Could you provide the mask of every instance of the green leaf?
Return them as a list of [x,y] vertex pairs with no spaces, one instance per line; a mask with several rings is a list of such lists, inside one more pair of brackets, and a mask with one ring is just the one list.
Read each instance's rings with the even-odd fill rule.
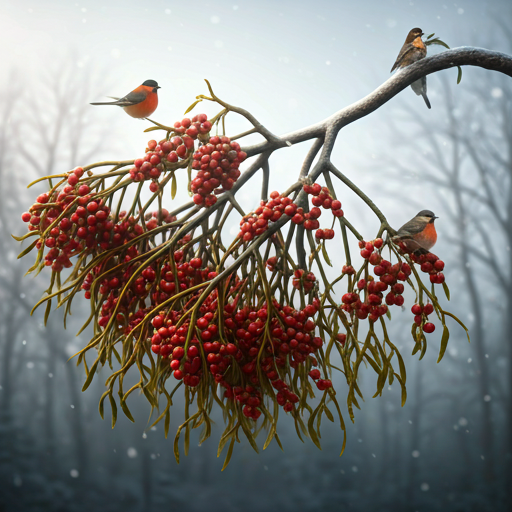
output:
[[276,432],[275,425],[272,425],[270,429],[266,440],[264,444],[263,449],[264,450],[267,448],[274,437],[274,436]]
[[87,374],[87,377],[85,382],[82,388],[82,392],[84,392],[89,386],[90,385],[95,374],[95,371],[97,367],[99,362],[99,357],[92,366]]
[[395,376],[399,382],[401,386],[401,392],[402,390],[401,399],[401,406],[403,407],[405,405],[407,397],[407,393],[405,384],[397,373],[394,373]]
[[171,187],[171,199],[174,200],[177,190],[177,182],[176,177],[174,172],[172,176]]
[[431,34],[427,36],[427,40],[431,38],[436,34],[434,33]]
[[191,111],[196,105],[202,101],[202,99],[198,99],[188,107],[186,111],[185,110],[184,115]]
[[440,349],[439,356],[437,362],[438,363],[440,362],[443,357],[446,350],[449,338],[449,331],[446,325],[445,325],[443,330],[443,334],[442,336]]
[[113,429],[116,423],[117,419],[117,405],[113,396],[112,395],[111,391],[109,394],[109,398],[112,410],[112,429]]
[[334,418],[331,412],[328,408],[328,407],[324,405],[323,411],[324,410],[326,416],[329,420],[330,421],[334,423]]
[[257,454],[259,451],[253,435],[248,427],[245,423],[243,419],[241,425],[241,426],[251,446]]
[[459,66],[457,66],[458,70],[457,84],[459,84],[461,82],[462,76],[462,68]]
[[222,471],[227,467],[230,461],[232,454],[235,440],[235,436],[232,436],[232,437],[224,462],[223,466],[221,470]]
[[333,266],[328,256],[327,250],[326,250],[325,246],[325,242],[322,242],[321,246],[322,252],[322,254],[326,262],[329,266],[333,267]]
[[447,298],[447,300],[450,300],[450,292],[447,284],[445,282],[442,283],[443,289]]
[[153,407],[158,408],[158,401],[156,397],[145,387],[143,387],[142,390],[145,396],[150,403]]
[[38,240],[36,240],[32,243],[19,254],[17,258],[18,259],[22,258],[24,256],[30,252],[36,245]]
[[434,39],[425,41],[425,45],[428,46],[433,44],[442,46],[448,49],[450,49],[450,47],[443,41],[438,38],[436,38]]
[[468,329],[467,328],[463,322],[457,317],[453,314],[446,311],[443,311],[443,314],[452,318],[465,330],[468,340],[468,342],[470,342],[470,338]]
[[127,417],[130,421],[135,422],[135,421],[128,407],[123,399],[121,398],[120,400],[120,404],[123,411]]
[[99,412],[102,419],[104,419],[104,401],[105,399],[109,393],[108,389],[107,391],[105,391],[100,399],[99,404]]

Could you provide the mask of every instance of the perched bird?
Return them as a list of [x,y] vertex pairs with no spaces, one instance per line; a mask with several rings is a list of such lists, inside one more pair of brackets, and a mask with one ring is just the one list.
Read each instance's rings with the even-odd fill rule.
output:
[[428,210],[421,210],[415,217],[410,220],[399,229],[394,237],[391,238],[392,242],[396,244],[403,243],[407,251],[418,255],[427,253],[434,245],[437,239],[437,235],[434,223],[436,217],[432,211]]
[[112,102],[101,102],[91,103],[91,105],[116,105],[122,107],[129,116],[136,118],[145,118],[152,114],[156,109],[158,105],[158,97],[157,90],[160,88],[155,80],[146,80],[143,84],[139,86],[124,97]]
[[[426,47],[420,36],[424,34],[420,28],[413,28],[408,35],[391,70],[391,72],[398,68],[404,68],[426,57],[427,53]],[[427,88],[426,77],[423,77],[411,84],[411,87],[416,94],[422,96],[428,108],[430,109],[431,105],[427,96]]]

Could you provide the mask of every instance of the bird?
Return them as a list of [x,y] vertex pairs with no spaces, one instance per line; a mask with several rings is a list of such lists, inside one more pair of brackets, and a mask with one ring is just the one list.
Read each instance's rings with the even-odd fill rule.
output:
[[406,251],[418,255],[428,253],[435,244],[437,240],[437,235],[434,222],[437,218],[433,212],[429,210],[422,210],[414,217],[402,226],[391,239],[393,243],[398,244],[402,243],[405,247]]
[[[391,72],[398,68],[404,68],[426,57],[427,53],[426,47],[421,37],[425,33],[419,28],[413,28],[408,34],[406,39],[391,70]],[[431,105],[427,95],[427,86],[426,77],[423,77],[412,83],[411,87],[416,94],[422,96],[428,108],[431,109]]]
[[154,112],[158,105],[158,96],[157,91],[160,87],[155,80],[146,80],[143,84],[139,86],[122,98],[113,98],[117,101],[109,102],[99,102],[91,103],[91,105],[116,105],[122,107],[129,116],[141,119],[146,118]]

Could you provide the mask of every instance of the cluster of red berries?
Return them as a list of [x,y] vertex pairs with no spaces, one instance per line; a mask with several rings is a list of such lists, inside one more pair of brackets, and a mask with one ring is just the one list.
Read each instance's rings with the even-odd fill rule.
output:
[[242,218],[240,225],[241,230],[238,236],[245,242],[251,241],[254,237],[262,234],[267,230],[269,222],[275,222],[279,220],[283,214],[293,216],[297,209],[297,205],[293,203],[291,198],[282,196],[276,191],[270,192],[270,199],[267,201],[261,201],[259,207],[254,211]]
[[344,215],[341,209],[341,202],[333,198],[328,188],[326,187],[322,187],[317,183],[311,185],[305,184],[303,187],[304,192],[308,194],[313,196],[310,202],[316,207],[322,207],[325,209],[331,209],[335,217],[341,217]]
[[411,259],[416,263],[420,264],[421,271],[429,274],[430,282],[436,284],[441,284],[445,282],[445,277],[442,271],[444,268],[444,262],[438,258],[435,254],[429,252],[429,253],[419,255],[411,254]]
[[[383,241],[380,237],[372,241],[368,242],[360,241],[359,246],[361,249],[361,256],[369,261],[374,267],[373,271],[375,275],[379,277],[380,282],[390,287],[390,291],[387,294],[385,299],[388,306],[395,305],[401,307],[404,302],[403,294],[405,286],[397,281],[407,281],[412,271],[410,265],[404,262],[399,262],[392,265],[390,261],[384,259],[378,251],[383,247]],[[382,291],[388,290],[386,286]]]
[[[87,184],[78,185],[79,179],[83,174],[83,168],[77,168],[68,175],[68,183],[62,190],[49,193],[40,194],[29,212],[22,213],[22,220],[29,223],[28,230],[33,231],[37,230],[42,235],[36,244],[37,250],[45,246],[50,249],[44,259],[44,264],[57,272],[72,266],[70,258],[85,250],[90,251],[99,249],[104,251],[122,245],[127,240],[135,237],[143,232],[143,228],[133,218],[125,219],[121,213],[119,223],[114,224],[110,209],[103,200],[91,192]],[[56,224],[49,230],[51,224]],[[60,222],[56,222],[60,216]]]
[[[354,312],[359,319],[369,319],[374,322],[380,317],[386,314],[390,305],[402,306],[404,302],[403,294],[405,286],[397,281],[406,281],[411,273],[411,267],[406,263],[399,262],[393,265],[382,257],[379,251],[383,245],[383,241],[380,237],[375,240],[367,242],[360,240],[361,256],[374,266],[374,274],[380,278],[378,282],[371,276],[367,279],[358,280],[357,287],[359,292],[346,293],[342,298],[342,309],[350,313]],[[343,272],[350,275],[355,274],[352,266],[343,266]],[[364,302],[360,297],[360,293],[364,293]],[[384,294],[389,288],[390,290],[384,298]]]
[[136,182],[151,180],[150,188],[151,192],[156,193],[159,189],[159,185],[158,180],[162,172],[165,172],[169,168],[174,168],[173,164],[186,159],[190,156],[193,150],[196,139],[209,133],[212,125],[207,119],[207,114],[200,114],[191,119],[186,118],[174,124],[174,130],[177,135],[168,140],[164,139],[159,142],[152,140],[149,141],[145,156],[134,161],[134,167],[129,170],[131,179]]
[[[238,290],[242,283],[238,279],[228,293],[235,299],[225,304],[222,322],[218,319],[218,299],[217,290],[212,291],[200,308],[200,317],[195,321],[194,333],[186,346],[186,338],[191,327],[189,319],[177,326],[180,319],[186,312],[187,305],[183,311],[162,311],[152,319],[154,332],[151,338],[151,348],[153,352],[168,360],[175,378],[192,387],[198,385],[205,370],[212,375],[216,383],[225,388],[225,398],[239,403],[245,416],[256,420],[260,416],[264,390],[261,379],[263,373],[277,391],[275,400],[288,412],[293,411],[299,398],[285,381],[287,367],[297,368],[301,365],[318,366],[314,353],[323,345],[322,339],[314,336],[315,324],[312,318],[318,311],[320,304],[316,298],[301,311],[288,306],[282,306],[274,299],[272,304],[273,318],[268,321],[268,307],[266,303],[259,307],[247,306],[238,307],[240,296]],[[320,379],[320,370],[310,372],[310,377],[315,380],[318,389],[325,390],[332,386],[330,379]],[[211,272],[197,269],[201,274],[201,279],[213,277]],[[198,265],[191,259],[189,264]],[[222,324],[223,333],[218,332]],[[193,304],[193,297],[188,304]]]
[[159,189],[158,177],[165,171],[168,164],[174,164],[187,158],[194,147],[194,138],[185,135],[181,137],[177,135],[169,140],[162,140],[158,144],[156,140],[149,140],[145,157],[134,160],[134,167],[129,170],[131,179],[136,182],[151,180],[150,188],[151,192],[156,193]]
[[[328,188],[326,187],[321,187],[319,184],[315,183],[311,185],[305,184],[302,189],[308,194],[312,195],[311,202],[313,207],[309,213],[309,219],[315,220],[319,217],[321,212],[318,208],[331,209],[334,216],[337,217],[341,217],[345,214],[341,208],[342,205],[340,201],[332,197]],[[334,238],[334,229],[319,229],[319,226],[316,226],[312,229],[316,229],[315,236],[317,240],[328,240]],[[308,227],[305,222],[305,228],[308,229]],[[311,217],[311,213],[313,213],[313,217]]]
[[195,116],[191,119],[185,118],[181,121],[174,122],[174,131],[178,134],[182,135],[184,134],[194,139],[198,138],[200,139],[205,136],[209,133],[212,127],[212,123],[208,119],[206,114],[202,113]]
[[229,137],[223,136],[214,136],[209,139],[208,143],[201,145],[193,155],[192,168],[198,171],[196,176],[191,183],[191,191],[194,193],[193,200],[196,205],[212,206],[217,200],[216,196],[224,191],[230,190],[238,179],[240,175],[239,165],[246,159],[247,154],[241,150],[240,145],[235,141],[231,141]]
[[[145,268],[122,295],[121,304],[118,305],[118,298],[129,280],[141,263],[127,265],[124,269],[108,275],[100,284],[99,291],[103,299],[100,315],[98,322],[101,327],[105,327],[108,323],[117,306],[117,325],[122,328],[124,333],[128,333],[142,321],[148,312],[174,295],[196,285],[215,278],[217,273],[203,267],[202,258],[192,258],[188,261],[183,261],[184,255],[183,250],[176,250],[173,255],[176,269],[176,274],[172,271],[172,267],[169,262],[155,262]],[[91,298],[90,288],[93,281],[98,275],[105,272],[104,266],[98,266],[86,278],[81,287],[86,290],[85,297]],[[140,253],[135,246],[130,246],[124,258],[125,263],[129,262]],[[149,307],[143,302],[147,297],[149,301]],[[161,279],[157,280],[157,270]]]
[[176,221],[177,217],[170,215],[167,209],[163,208],[160,212],[156,211],[146,214],[145,218],[145,222],[146,228],[149,231],[155,228],[160,225],[167,224]]
[[310,292],[314,288],[316,280],[315,275],[311,272],[305,273],[307,272],[302,269],[295,270],[294,275],[292,282],[293,287],[297,289],[303,288],[306,293]]
[[316,183],[312,185],[304,185],[304,189],[306,193],[313,195],[312,202],[313,206],[309,212],[304,212],[304,209],[293,202],[291,198],[282,196],[276,191],[271,192],[269,201],[261,201],[257,209],[243,218],[240,223],[241,230],[238,236],[245,242],[251,241],[255,236],[259,236],[266,231],[269,222],[275,222],[280,219],[283,214],[291,217],[292,222],[299,225],[303,224],[305,229],[310,230],[317,230],[315,235],[318,240],[325,239],[333,239],[335,234],[333,229],[319,229],[320,224],[318,220],[322,212],[320,208],[331,209],[336,218],[343,216],[343,210],[341,210],[341,202],[332,198],[328,189]]
[[414,315],[414,321],[416,325],[421,326],[423,323],[423,331],[428,334],[433,332],[435,329],[435,325],[428,321],[428,317],[434,310],[432,303],[428,303],[423,306],[419,304],[415,304],[411,307],[411,311]]

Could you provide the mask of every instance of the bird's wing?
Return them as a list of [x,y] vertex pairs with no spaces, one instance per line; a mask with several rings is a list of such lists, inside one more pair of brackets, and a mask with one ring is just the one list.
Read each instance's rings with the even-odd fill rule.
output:
[[399,67],[405,56],[414,50],[414,46],[411,44],[405,44],[402,48],[390,72],[392,72],[398,67]]
[[142,102],[146,99],[147,94],[144,92],[135,92],[133,91],[129,93],[124,97],[119,99],[113,103],[123,107],[128,106],[132,106]]
[[400,239],[404,239],[410,237],[423,231],[426,226],[412,220],[402,226],[397,232],[396,238]]

